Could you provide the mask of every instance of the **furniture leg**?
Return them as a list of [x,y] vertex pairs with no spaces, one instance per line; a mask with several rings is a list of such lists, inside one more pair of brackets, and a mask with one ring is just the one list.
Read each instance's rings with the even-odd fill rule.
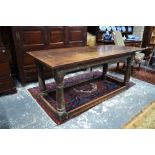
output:
[[92,72],[93,71],[93,67],[90,67],[90,71]]
[[139,66],[138,71],[140,71],[141,63],[139,63]]
[[131,76],[133,74],[134,68],[132,64],[131,69]]
[[123,68],[125,68],[125,63],[123,63]]
[[131,66],[133,57],[129,57],[128,59],[127,57],[127,65],[124,77],[124,84],[128,84],[128,83],[130,79],[131,73]]
[[151,58],[152,60],[153,53],[153,49],[152,52],[150,55],[150,57],[148,61],[148,66],[151,65],[152,65]]
[[102,73],[103,79],[106,79],[106,75],[108,70],[108,63],[104,63],[106,64],[103,64],[103,72]]
[[117,68],[115,69],[119,70],[119,62],[117,62]]
[[36,65],[37,65],[38,73],[38,79],[40,92],[42,93],[46,91],[45,78],[44,80],[43,66],[41,64],[37,62]]
[[66,110],[64,96],[64,88],[63,90],[64,86],[64,82],[63,84],[64,76],[64,72],[62,71],[55,71],[54,73],[54,77],[56,84],[56,99],[58,106],[57,105],[58,116],[60,120],[64,119],[66,116]]

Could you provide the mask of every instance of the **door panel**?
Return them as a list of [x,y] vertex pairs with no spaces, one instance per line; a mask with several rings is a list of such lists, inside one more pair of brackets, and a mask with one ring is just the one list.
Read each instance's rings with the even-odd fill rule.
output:
[[7,55],[5,49],[0,47],[0,64],[2,62],[6,62],[7,60]]
[[10,68],[9,63],[5,62],[6,63],[0,63],[0,76],[9,75],[10,77]]
[[65,39],[66,38],[65,35],[65,27],[61,26],[52,26],[47,28],[48,40],[49,48],[58,48],[65,47],[66,42]]
[[68,35],[67,33],[68,37],[67,37],[68,39],[68,46],[85,46],[86,44],[86,32],[87,34],[86,29],[86,27],[80,26],[70,26],[66,29],[68,29],[67,31]]
[[44,49],[47,43],[46,32],[46,27],[41,27],[35,26],[37,27],[32,27],[26,26],[28,27],[16,27],[15,36],[18,43],[19,43],[20,49],[21,50],[25,52],[26,52],[39,49]]
[[23,62],[24,66],[31,65],[35,64],[35,62],[33,58],[29,55],[28,54],[24,54],[23,57]]
[[25,26],[23,27],[19,26],[15,26],[17,27],[12,27],[12,30],[15,47],[16,53],[17,63],[19,74],[20,79],[23,84],[26,82],[26,75],[24,75],[24,66],[31,65],[35,64],[34,63],[34,62],[33,58],[32,58],[26,54],[26,53],[30,51],[37,50],[45,49],[47,45],[47,36],[46,27],[42,26],[43,27],[37,26]]
[[3,76],[5,77],[0,77],[0,93],[3,92],[8,91],[6,90],[11,90],[13,87],[12,77],[10,76]]

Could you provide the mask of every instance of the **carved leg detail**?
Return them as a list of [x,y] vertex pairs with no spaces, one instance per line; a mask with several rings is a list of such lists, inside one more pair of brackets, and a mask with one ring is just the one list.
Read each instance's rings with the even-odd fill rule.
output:
[[138,71],[140,71],[141,65],[141,63],[139,63]]
[[42,93],[46,91],[45,78],[44,80],[43,66],[41,64],[37,63],[36,63],[38,71],[38,79],[40,92]]
[[93,67],[90,67],[90,71],[92,72],[93,71]]
[[119,70],[119,62],[117,62],[117,66],[116,69]]
[[55,71],[54,73],[54,77],[56,84],[56,100],[58,104],[57,108],[58,114],[60,119],[62,119],[63,116],[66,115],[65,101],[64,98],[64,91],[63,89],[64,85],[63,81],[64,77],[64,72],[62,71]]
[[103,72],[102,73],[103,79],[106,79],[106,75],[108,70],[108,63],[104,63],[106,64],[103,64]]
[[128,83],[130,79],[131,73],[131,66],[133,58],[134,57],[129,57],[131,58],[127,58],[127,65],[124,77],[124,84],[128,84]]

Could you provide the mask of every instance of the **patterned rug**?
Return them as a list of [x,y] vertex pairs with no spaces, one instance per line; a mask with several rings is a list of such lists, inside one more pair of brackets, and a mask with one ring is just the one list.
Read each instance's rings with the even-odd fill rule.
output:
[[135,69],[133,71],[132,77],[133,75],[133,77],[146,82],[150,83],[155,85],[155,71],[149,70],[142,68],[138,71],[139,70]]
[[[141,67],[140,70],[139,70],[135,68],[133,69],[132,76],[133,77],[146,82],[150,83],[155,85],[155,71],[149,70]],[[116,72],[122,74],[124,74],[124,69],[121,69],[117,70],[116,68],[112,68],[111,71]]]
[[[81,75],[77,75],[77,76],[64,79],[64,90],[65,94],[64,95],[66,107],[66,111],[69,112],[69,111],[74,109],[89,102],[90,101],[107,94],[110,92],[122,87],[122,84],[113,80],[111,80],[108,78],[105,80],[104,81],[101,77],[102,73],[98,71],[93,72],[87,73]],[[34,87],[29,89],[28,90],[36,101],[54,121],[58,124],[64,123],[57,120],[57,119],[45,106],[41,101],[38,96],[38,95],[40,92],[38,87]],[[47,85],[47,91],[49,91],[49,95],[46,99],[56,110],[57,104],[57,103],[55,99],[56,93],[55,91],[56,87],[55,82],[48,84]]]

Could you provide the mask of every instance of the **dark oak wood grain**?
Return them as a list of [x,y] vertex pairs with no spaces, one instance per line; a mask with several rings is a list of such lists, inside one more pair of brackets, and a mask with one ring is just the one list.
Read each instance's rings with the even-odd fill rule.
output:
[[103,73],[102,71],[103,75],[102,74],[104,80],[105,78],[106,80],[106,76],[108,69],[108,63],[104,63],[106,64],[103,64]]
[[11,74],[10,66],[9,62],[8,53],[7,54],[6,49],[3,43],[1,33],[1,28],[0,31],[0,94],[3,93],[12,93],[16,91],[15,86],[14,88],[13,80]]
[[120,47],[112,45],[99,45],[101,46],[89,47],[80,47],[68,48],[54,49],[37,51],[29,52],[29,55],[43,63],[53,69],[60,68],[67,68],[67,66],[69,66],[81,63],[82,64],[96,61],[100,60],[104,60],[103,61],[110,58],[110,59],[115,58],[122,56],[129,55],[138,51],[142,50],[142,48],[132,47]]

